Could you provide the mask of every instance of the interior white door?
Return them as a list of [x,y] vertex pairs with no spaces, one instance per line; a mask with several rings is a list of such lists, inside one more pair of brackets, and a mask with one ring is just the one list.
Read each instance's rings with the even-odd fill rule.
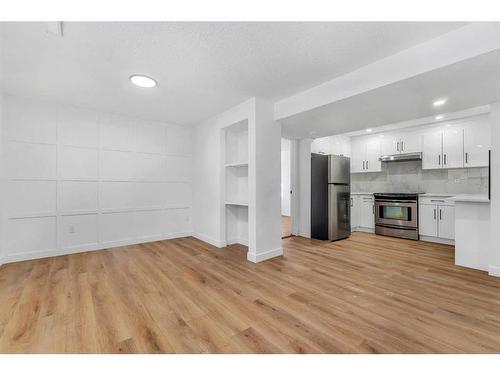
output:
[[432,129],[424,132],[423,136],[422,153],[423,151],[422,160],[422,169],[435,169],[442,168],[443,163],[442,156],[442,133],[441,129]]
[[438,217],[439,221],[438,230],[438,237],[446,239],[455,239],[455,211],[454,213],[455,208],[452,206],[438,206]]
[[410,131],[408,132],[401,133],[400,138],[400,143],[399,145],[402,153],[409,153],[418,152],[422,151],[422,135],[420,131]]
[[374,229],[374,202],[373,197],[364,196],[360,196],[360,209],[359,226],[365,228]]
[[381,137],[377,136],[367,138],[366,143],[366,161],[365,168],[366,166],[366,171],[371,172],[377,172],[381,171],[381,163],[379,159],[381,155],[380,141]]
[[464,154],[463,149],[463,128],[456,126],[451,126],[449,127],[445,127],[443,131],[442,144],[443,142],[443,168],[463,168],[464,164],[463,157]]
[[366,147],[364,142],[362,138],[353,138],[351,146],[351,173],[356,173],[365,172],[365,165]]
[[438,209],[436,205],[419,205],[419,235],[426,236],[437,237],[438,233],[438,224],[437,219],[438,221]]
[[486,121],[483,120],[478,123],[477,122],[468,124],[464,127],[464,167],[488,167],[488,151],[491,146],[491,126],[487,118],[485,118]]

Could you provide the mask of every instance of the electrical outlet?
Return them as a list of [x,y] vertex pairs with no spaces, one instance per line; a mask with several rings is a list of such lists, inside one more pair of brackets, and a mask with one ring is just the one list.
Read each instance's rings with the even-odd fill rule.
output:
[[68,229],[68,233],[73,234],[75,233],[75,227],[72,225],[70,225]]

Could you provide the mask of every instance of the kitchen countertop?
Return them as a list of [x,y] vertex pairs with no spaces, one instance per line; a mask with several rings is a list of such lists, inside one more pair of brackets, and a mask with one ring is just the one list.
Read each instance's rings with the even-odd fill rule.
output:
[[[472,203],[490,203],[487,194],[464,194],[442,193],[426,193],[418,195],[421,197],[426,197],[445,198],[451,201],[459,202]],[[350,195],[373,195],[373,192],[351,192]]]
[[465,203],[485,203],[490,204],[490,200],[489,200],[487,195],[485,194],[458,194],[450,198],[456,202]]
[[452,201],[456,202],[477,203],[491,203],[486,194],[463,194],[441,193],[426,193],[418,195],[421,197],[428,197],[445,198]]
[[432,197],[449,198],[453,197],[457,194],[445,193],[426,193],[422,194],[419,194],[420,197]]

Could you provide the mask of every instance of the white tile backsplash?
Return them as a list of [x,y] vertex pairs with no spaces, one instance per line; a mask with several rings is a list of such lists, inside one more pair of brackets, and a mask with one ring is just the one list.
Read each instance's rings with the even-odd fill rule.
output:
[[420,161],[409,161],[405,162],[384,163],[382,166],[382,172],[374,173],[359,173],[351,174],[351,187],[353,192],[359,191],[366,192],[414,192],[437,193],[461,193],[486,194],[488,190],[488,168],[482,168],[450,169],[432,170],[422,170]]

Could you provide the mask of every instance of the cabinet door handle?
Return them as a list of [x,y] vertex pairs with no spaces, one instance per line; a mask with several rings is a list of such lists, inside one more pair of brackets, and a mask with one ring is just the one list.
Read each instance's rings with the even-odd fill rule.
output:
[[442,209],[439,209],[439,219],[442,220]]
[[467,165],[468,163],[468,152],[466,152],[465,155],[465,161]]
[[404,151],[404,141],[401,141],[401,151]]
[[350,206],[353,207],[353,199],[351,196],[350,201]]
[[447,156],[448,155],[444,154],[444,165],[448,164],[447,163]]
[[366,169],[368,170],[369,169],[368,162],[367,160],[366,162]]
[[363,171],[365,168],[365,161],[363,161]]
[[438,165],[441,165],[441,155],[438,155]]
[[436,209],[434,209],[434,220],[436,220]]
[[397,151],[399,151],[399,143],[401,142],[397,142]]

